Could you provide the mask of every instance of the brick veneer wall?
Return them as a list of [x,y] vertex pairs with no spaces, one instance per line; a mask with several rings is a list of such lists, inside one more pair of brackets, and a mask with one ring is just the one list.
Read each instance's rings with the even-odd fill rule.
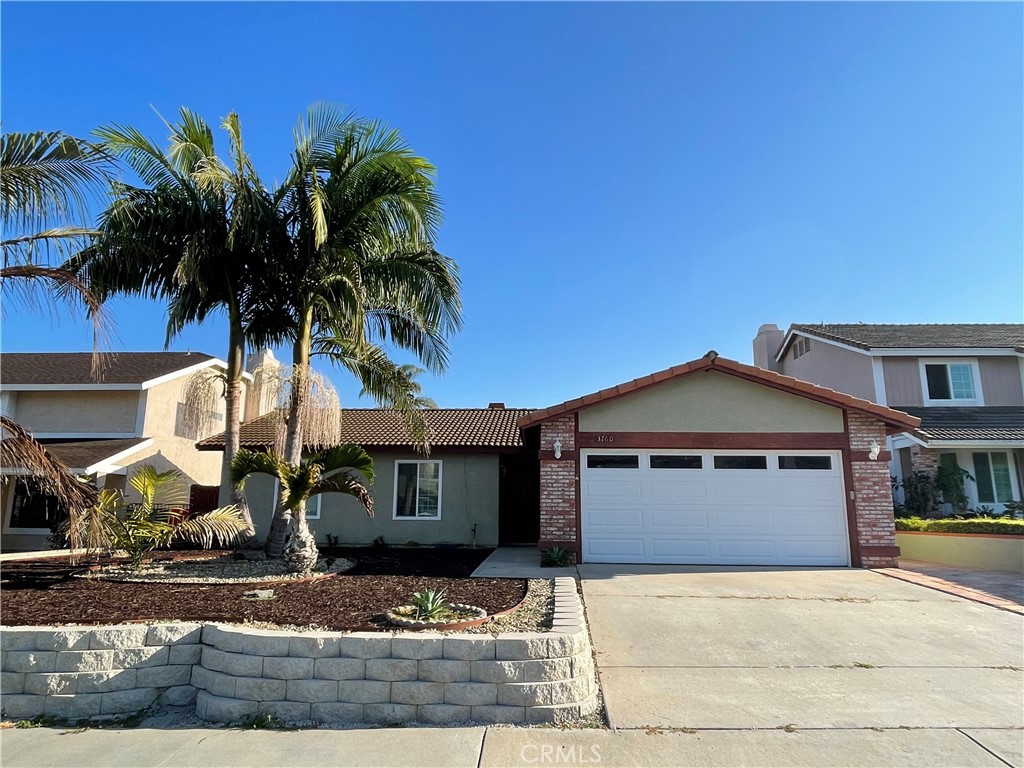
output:
[[896,555],[872,553],[868,548],[882,547],[891,548],[896,547],[891,480],[888,463],[880,459],[873,461],[864,457],[864,452],[870,451],[873,440],[884,448],[886,441],[884,425],[876,420],[856,413],[848,413],[849,444],[853,455],[850,460],[855,498],[857,541],[861,548],[861,565],[868,568],[887,567],[897,567]]
[[157,702],[182,705],[195,703],[196,714],[207,721],[231,723],[265,713],[287,722],[451,723],[469,721],[487,723],[556,723],[579,719],[597,709],[596,681],[592,650],[575,579],[556,578],[554,627],[549,632],[484,634],[294,632],[259,630],[241,626],[185,624],[181,625],[0,629],[3,672],[0,708],[7,718],[22,719],[44,714],[70,720],[137,712]]
[[[543,549],[557,545],[577,554],[577,486],[578,466],[575,439],[575,414],[555,418],[541,425],[540,448],[540,536],[539,547]],[[561,443],[562,458],[558,459],[553,458],[554,445],[557,440]]]
[[911,471],[918,472],[925,472],[934,478],[937,474],[939,466],[939,456],[936,451],[913,443],[910,447],[911,463]]

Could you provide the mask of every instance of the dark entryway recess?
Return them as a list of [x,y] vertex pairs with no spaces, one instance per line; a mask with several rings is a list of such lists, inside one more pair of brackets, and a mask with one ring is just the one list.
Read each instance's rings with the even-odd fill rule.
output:
[[539,505],[540,501],[539,474],[539,460],[535,453],[501,454],[499,463],[499,543],[503,546],[519,544],[536,544],[539,538]]

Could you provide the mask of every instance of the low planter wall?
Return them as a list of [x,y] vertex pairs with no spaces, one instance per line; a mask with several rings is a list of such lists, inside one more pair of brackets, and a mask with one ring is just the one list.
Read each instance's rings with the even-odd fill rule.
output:
[[70,719],[133,713],[156,703],[192,704],[202,720],[231,723],[264,713],[286,722],[359,723],[390,724],[412,722],[544,723],[577,720],[597,708],[596,681],[591,646],[574,578],[555,579],[555,615],[552,630],[544,633],[446,634],[423,632],[363,633],[270,631],[216,624],[168,624],[153,626],[34,628],[1,629],[3,715],[16,719],[44,714]]
[[1024,537],[1008,535],[945,533],[897,531],[896,541],[901,550],[901,557],[911,560],[977,568],[1024,573]]

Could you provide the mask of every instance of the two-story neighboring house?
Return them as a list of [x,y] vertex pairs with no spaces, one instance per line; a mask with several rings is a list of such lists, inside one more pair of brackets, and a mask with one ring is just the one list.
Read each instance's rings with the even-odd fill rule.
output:
[[[92,353],[7,353],[0,356],[0,396],[3,414],[20,423],[76,474],[93,477],[98,488],[125,489],[126,477],[133,467],[146,463],[160,470],[178,469],[188,484],[213,486],[220,484],[220,456],[196,450],[196,441],[224,429],[224,398],[203,418],[186,418],[186,386],[192,375],[207,368],[225,370],[225,362],[209,355],[195,352],[137,352],[105,354],[99,376],[92,375]],[[60,514],[55,498],[32,492],[31,482],[19,467],[2,467],[2,548],[8,550],[46,548],[51,526]],[[242,414],[251,418],[265,412],[249,387]]]
[[785,333],[773,324],[762,325],[753,343],[755,365],[883,404],[921,418],[920,430],[890,438],[892,475],[902,479],[916,471],[935,472],[941,463],[954,461],[972,477],[965,484],[970,506],[984,505],[1001,512],[1004,501],[1021,500],[1024,486],[1024,324],[793,324]]

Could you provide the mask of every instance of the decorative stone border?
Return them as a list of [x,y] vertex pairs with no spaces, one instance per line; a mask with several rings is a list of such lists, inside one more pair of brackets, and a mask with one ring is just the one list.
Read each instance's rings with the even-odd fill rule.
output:
[[574,578],[555,578],[555,613],[552,631],[540,633],[502,633],[496,636],[429,632],[290,632],[215,624],[126,625],[113,627],[1,628],[3,715],[18,719],[44,714],[70,719],[132,713],[158,702],[178,705],[195,703],[197,716],[208,721],[232,723],[263,713],[287,722],[360,723],[390,724],[411,722],[554,723],[572,721],[594,712],[598,703],[592,648]]

